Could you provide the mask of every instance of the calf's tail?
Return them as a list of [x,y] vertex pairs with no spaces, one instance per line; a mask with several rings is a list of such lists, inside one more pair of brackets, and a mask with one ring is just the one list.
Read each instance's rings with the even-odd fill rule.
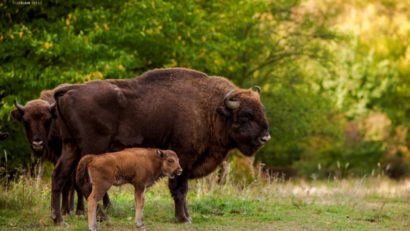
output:
[[92,160],[95,155],[85,155],[80,161],[77,167],[76,176],[76,181],[77,185],[81,187],[83,185],[90,179],[87,178],[89,178],[87,169],[88,165]]

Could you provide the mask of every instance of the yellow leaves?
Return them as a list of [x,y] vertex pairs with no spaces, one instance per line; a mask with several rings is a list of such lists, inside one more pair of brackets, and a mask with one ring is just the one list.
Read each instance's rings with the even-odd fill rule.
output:
[[169,63],[164,66],[167,67],[174,67],[178,66],[178,64],[176,60],[175,59],[171,59]]
[[53,47],[53,43],[51,42],[47,42],[49,41],[45,42],[44,42],[42,46],[43,48],[47,50],[48,49],[52,47]]
[[86,81],[95,80],[103,79],[103,73],[99,72],[101,71],[96,71],[94,72],[93,72],[85,76],[84,77],[84,78]]
[[[410,47],[407,47],[406,50],[405,54],[403,56],[399,61],[399,68],[403,74],[405,74],[410,73]],[[410,40],[410,38],[408,39]],[[0,41],[1,43],[1,39]],[[410,45],[410,41],[409,42]]]
[[67,18],[65,19],[65,23],[67,27],[69,27],[76,22],[76,17],[71,14],[68,14]]
[[[109,30],[109,25],[107,23],[103,23],[105,24],[102,24],[102,28],[107,31]],[[100,30],[101,28],[99,24],[95,23],[95,30]]]
[[21,39],[24,35],[24,32],[22,31],[21,30],[18,34]]
[[124,71],[125,69],[125,67],[124,66],[120,64],[120,65],[117,66],[117,69],[121,71]]

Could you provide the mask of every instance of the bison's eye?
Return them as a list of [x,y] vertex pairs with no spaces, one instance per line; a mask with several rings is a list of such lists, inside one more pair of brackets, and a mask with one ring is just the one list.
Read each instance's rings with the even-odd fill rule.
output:
[[244,124],[248,123],[251,119],[252,121],[253,116],[252,113],[248,112],[245,111],[245,112],[240,113],[239,116],[238,121],[239,119],[239,123]]
[[170,164],[173,164],[174,162],[174,160],[172,159],[168,159],[168,161],[166,161]]
[[239,118],[239,122],[242,124],[248,123],[250,119],[249,117],[245,116]]

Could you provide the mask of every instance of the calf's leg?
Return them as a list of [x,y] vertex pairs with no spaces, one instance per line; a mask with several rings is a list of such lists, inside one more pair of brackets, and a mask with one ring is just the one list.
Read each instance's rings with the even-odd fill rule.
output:
[[175,203],[175,215],[177,222],[184,223],[190,223],[191,219],[188,212],[186,204],[186,196],[188,189],[188,179],[183,173],[182,175],[177,177],[174,179],[170,179],[169,182],[169,188]]
[[98,200],[96,196],[97,193],[96,193],[94,189],[93,190],[87,200],[88,200],[88,226],[89,230],[93,231],[97,231],[98,229],[97,225],[96,216],[97,204]]
[[134,192],[135,202],[135,222],[138,229],[144,229],[143,218],[144,199],[144,189],[141,189],[135,188],[135,194]]
[[108,190],[110,186],[111,185],[105,184],[94,184],[93,186],[92,184],[92,189],[91,193],[88,197],[88,224],[89,230],[93,231],[97,231],[98,230],[96,220],[97,222],[97,212],[98,210],[102,212],[97,203],[102,199],[104,195]]
[[[90,197],[94,187],[93,186],[90,181],[86,180],[88,181],[83,182],[83,184],[79,186],[78,185],[79,191],[79,192],[81,195],[81,199],[83,196],[88,200],[89,196]],[[97,202],[97,210],[98,220],[101,221],[103,221],[107,219],[107,217]],[[98,191],[106,191],[102,195],[106,195],[110,185],[107,184],[106,187],[100,186],[99,185],[100,190]],[[104,197],[102,196],[101,197],[100,199]],[[79,194],[79,196],[80,199],[80,195]],[[83,201],[82,198],[81,201]]]

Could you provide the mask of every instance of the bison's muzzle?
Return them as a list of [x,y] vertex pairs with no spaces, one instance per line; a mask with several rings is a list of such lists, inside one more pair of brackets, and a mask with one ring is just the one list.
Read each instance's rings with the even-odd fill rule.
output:
[[266,134],[266,135],[259,137],[258,140],[261,146],[262,145],[263,145],[267,143],[271,138],[270,134]]
[[32,147],[34,151],[42,151],[44,147],[44,142],[42,141],[33,141],[32,143]]

